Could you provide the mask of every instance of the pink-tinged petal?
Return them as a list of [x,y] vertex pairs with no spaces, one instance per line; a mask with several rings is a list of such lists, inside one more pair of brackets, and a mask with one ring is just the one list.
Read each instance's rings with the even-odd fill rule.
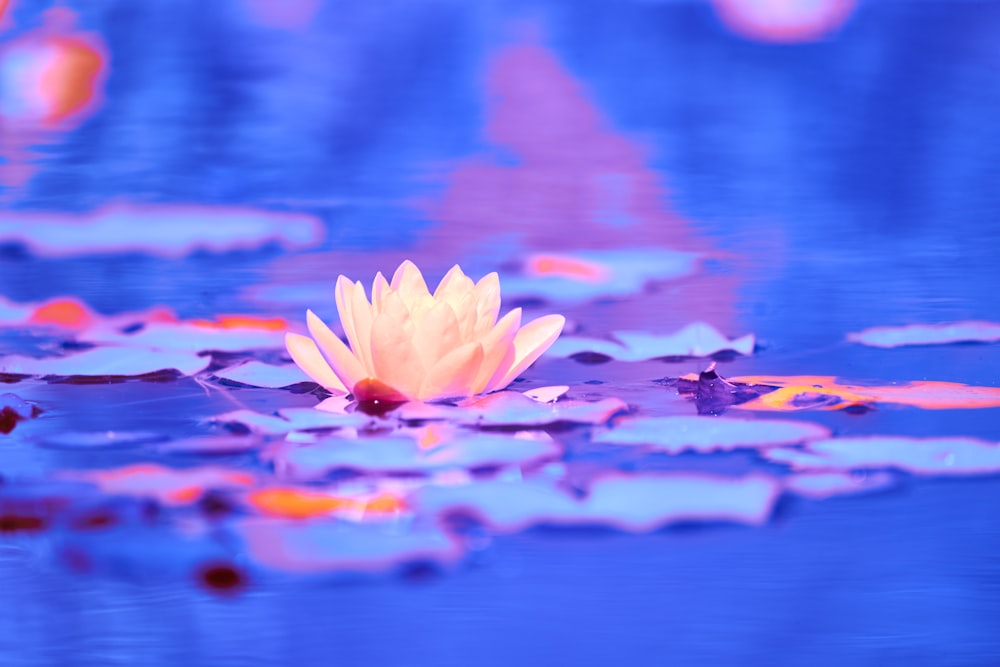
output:
[[424,368],[430,369],[447,354],[462,344],[457,318],[450,305],[442,302],[434,306],[416,325],[412,338],[413,344],[421,359]]
[[409,398],[416,398],[425,373],[423,365],[409,333],[405,329],[403,321],[389,313],[385,312],[377,316],[373,321],[371,335],[373,361],[376,379],[394,388]]
[[390,285],[393,291],[397,292],[404,302],[412,308],[413,304],[419,303],[426,297],[430,297],[430,294],[420,270],[409,260],[405,260],[397,269],[394,274]]
[[330,365],[332,370],[346,387],[352,387],[368,375],[360,362],[342,341],[310,310],[307,313],[307,324],[309,331],[323,356]]
[[378,272],[375,277],[372,288],[372,308],[373,316],[382,312],[382,301],[386,292],[389,290],[389,284],[381,272]]
[[357,338],[354,327],[353,304],[353,294],[354,284],[350,279],[342,275],[338,277],[335,289],[335,298],[339,317],[344,333],[353,352],[357,354],[359,348]]
[[522,312],[521,308],[516,308],[504,316],[482,339],[482,343],[484,350],[484,359],[477,377],[472,387],[473,393],[477,394],[488,390],[492,381],[498,382],[513,364],[515,359],[514,338],[520,326]]
[[456,303],[451,304],[456,313],[458,320],[458,330],[462,341],[467,342],[477,340],[481,337],[475,335],[475,330],[477,318],[477,310],[476,306],[475,295],[470,292]]
[[418,396],[419,400],[432,400],[460,396],[468,396],[473,382],[478,372],[483,359],[483,349],[481,344],[477,342],[471,342],[454,349],[447,354],[434,366],[428,372],[423,382]]
[[352,300],[352,311],[354,330],[357,341],[356,347],[352,342],[352,348],[370,376],[374,371],[370,341],[372,318],[372,308],[367,299],[364,287],[360,281],[355,284],[350,292]]
[[499,389],[507,386],[541,356],[552,344],[557,339],[565,324],[565,317],[558,315],[548,315],[537,319],[524,326],[514,338],[515,362],[496,386],[490,389]]
[[285,339],[286,349],[299,368],[314,381],[328,390],[346,394],[348,390],[344,384],[332,370],[324,358],[314,341],[308,337],[293,333],[287,333]]
[[447,294],[456,292],[459,288],[458,285],[463,282],[469,280],[459,266],[456,264],[449,270],[441,280],[435,290],[433,295],[436,300],[442,300]]
[[477,319],[475,327],[475,335],[480,338],[496,324],[501,304],[499,276],[496,272],[492,272],[481,279],[475,286],[474,291],[477,302]]

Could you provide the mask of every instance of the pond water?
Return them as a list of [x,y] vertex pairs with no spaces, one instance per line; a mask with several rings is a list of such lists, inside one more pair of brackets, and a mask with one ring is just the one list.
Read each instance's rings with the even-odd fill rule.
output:
[[[1000,662],[1000,531],[995,515],[1000,459],[999,189],[1000,6],[928,0],[525,2],[176,1],[0,2],[0,665],[832,664],[982,665]],[[405,258],[415,262],[432,288],[455,263],[475,280],[498,271],[504,312],[520,306],[526,321],[556,312],[567,318],[560,339],[501,393],[423,403],[360,405],[293,365],[284,334],[307,334],[307,308],[345,337],[334,293],[339,274],[370,287],[378,271],[390,277]]]

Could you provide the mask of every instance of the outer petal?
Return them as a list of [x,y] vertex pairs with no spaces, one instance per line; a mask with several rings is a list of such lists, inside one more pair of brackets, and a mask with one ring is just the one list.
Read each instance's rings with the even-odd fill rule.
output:
[[412,261],[406,259],[397,269],[393,276],[390,286],[392,290],[396,291],[405,303],[412,308],[412,304],[416,304],[431,296],[420,271]]
[[286,333],[285,340],[286,348],[294,361],[309,377],[323,387],[334,392],[347,394],[348,390],[323,357],[315,342],[308,337],[293,333]]
[[389,312],[384,312],[373,319],[371,334],[371,344],[375,377],[382,382],[394,388],[409,398],[416,398],[424,376],[425,370],[405,324],[400,318]]
[[418,396],[419,400],[430,400],[458,396],[470,396],[471,387],[483,360],[483,348],[479,342],[471,342],[454,349],[444,356],[427,374],[420,389]]
[[358,353],[359,347],[354,325],[353,306],[353,295],[354,283],[344,275],[339,276],[336,284],[335,293],[336,302],[341,325],[347,338],[353,352]]
[[474,291],[477,302],[477,319],[475,327],[475,335],[478,339],[483,336],[496,324],[501,304],[499,276],[495,271],[483,277],[475,286]]
[[502,377],[499,382],[488,387],[490,391],[505,387],[509,384],[545,352],[559,336],[565,324],[565,318],[560,315],[547,315],[533,321],[521,328],[514,338],[515,360],[512,366]]
[[372,287],[372,309],[373,317],[382,312],[382,301],[385,294],[389,289],[389,284],[381,272],[377,272]]
[[352,300],[352,311],[354,332],[357,342],[352,341],[352,348],[355,354],[369,375],[374,374],[370,339],[372,320],[372,308],[367,299],[364,288],[361,282],[357,282],[349,292]]
[[465,275],[460,266],[456,264],[450,269],[441,280],[435,290],[433,295],[436,300],[442,299],[444,295],[455,290],[458,284],[468,279]]
[[344,386],[350,388],[362,380],[366,378],[367,374],[359,361],[336,335],[310,309],[307,313],[307,326],[321,353]]
[[476,379],[472,386],[472,394],[483,393],[490,385],[493,380],[499,382],[513,364],[515,360],[514,338],[520,326],[522,311],[519,307],[504,316],[482,339],[482,343],[484,351],[484,359]]

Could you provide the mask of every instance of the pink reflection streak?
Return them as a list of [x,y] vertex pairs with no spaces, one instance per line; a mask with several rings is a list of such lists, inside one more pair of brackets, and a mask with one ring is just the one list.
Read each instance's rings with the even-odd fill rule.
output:
[[242,0],[242,6],[250,18],[259,24],[273,28],[290,29],[296,29],[305,27],[312,21],[321,5],[320,0]]
[[483,134],[488,143],[508,154],[512,163],[499,159],[495,150],[463,160],[451,173],[444,199],[429,207],[433,218],[460,232],[470,227],[516,234],[531,247],[549,249],[631,247],[654,243],[680,250],[706,250],[705,243],[693,235],[686,221],[663,210],[667,195],[658,174],[646,165],[647,157],[640,147],[614,130],[580,83],[558,61],[551,51],[532,39],[503,48],[493,58],[485,74],[486,123]]
[[[649,167],[646,149],[616,130],[585,88],[541,42],[537,26],[523,26],[520,39],[500,49],[489,63],[484,76],[486,121],[482,135],[491,148],[459,162],[447,177],[447,187],[439,201],[426,204],[426,212],[442,226],[433,241],[436,252],[459,256],[513,236],[527,252],[562,253],[575,250],[656,247],[713,254],[711,243],[696,234],[688,221],[668,210],[668,194],[657,171]],[[733,304],[734,278],[696,276],[671,282],[670,312],[684,311],[677,321],[702,318],[727,326]],[[657,304],[628,303],[615,306],[611,318],[648,316]],[[600,274],[583,266],[571,266],[585,281],[600,279]],[[535,256],[526,268],[535,273],[541,254]],[[655,321],[662,325],[663,311]]]
[[718,15],[727,26],[741,36],[764,42],[793,43],[815,41],[823,38],[842,26],[854,11],[858,0],[712,0]]

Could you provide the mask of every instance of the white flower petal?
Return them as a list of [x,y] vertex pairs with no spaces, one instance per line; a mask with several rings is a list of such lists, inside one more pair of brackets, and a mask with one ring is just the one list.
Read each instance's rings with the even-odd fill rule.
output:
[[373,319],[371,334],[372,354],[376,379],[394,388],[409,398],[416,398],[425,373],[423,365],[403,320],[389,312],[384,312]]
[[460,336],[458,320],[454,311],[447,303],[442,302],[435,305],[419,322],[415,323],[415,328],[412,339],[415,348],[420,356],[424,369],[431,369],[440,359],[463,343]]
[[354,326],[353,305],[353,294],[354,284],[350,279],[342,275],[338,277],[335,289],[335,296],[340,322],[352,350],[356,355],[359,348]]
[[502,318],[482,339],[482,343],[484,350],[484,359],[472,388],[472,393],[477,394],[489,390],[491,384],[494,380],[498,383],[514,363],[515,357],[514,338],[520,326],[522,312],[521,308],[516,308]]
[[382,311],[382,301],[385,293],[390,289],[389,284],[381,272],[378,272],[375,277],[372,288],[372,307],[373,317]]
[[296,365],[314,381],[330,391],[348,393],[347,389],[342,381],[332,370],[313,340],[308,337],[293,333],[286,333],[285,340],[286,348]]
[[428,372],[420,389],[418,398],[423,401],[459,396],[468,396],[473,382],[477,375],[483,359],[483,346],[477,342],[471,342],[454,349],[447,354]]
[[441,300],[445,294],[454,289],[454,285],[462,280],[467,278],[459,266],[456,264],[444,276],[439,283],[433,295],[436,300]]
[[354,332],[356,341],[352,341],[352,347],[356,355],[369,375],[374,373],[370,340],[372,320],[372,306],[368,302],[364,287],[360,281],[353,285],[353,289],[348,292],[351,296],[352,304],[351,308],[352,312]]
[[515,362],[503,377],[498,384],[492,386],[491,390],[499,389],[507,386],[545,352],[559,336],[565,324],[565,318],[560,315],[548,315],[537,319],[524,326],[517,334],[514,340],[515,354]]
[[413,306],[420,303],[431,296],[420,271],[412,261],[406,259],[397,269],[393,276],[390,286],[412,310]]
[[329,364],[332,370],[346,387],[351,388],[368,375],[360,362],[342,341],[310,310],[307,313],[307,326],[320,351]]
[[501,304],[499,276],[495,271],[483,277],[475,286],[474,291],[477,300],[476,305],[476,311],[477,319],[475,327],[475,337],[482,337],[496,324]]

